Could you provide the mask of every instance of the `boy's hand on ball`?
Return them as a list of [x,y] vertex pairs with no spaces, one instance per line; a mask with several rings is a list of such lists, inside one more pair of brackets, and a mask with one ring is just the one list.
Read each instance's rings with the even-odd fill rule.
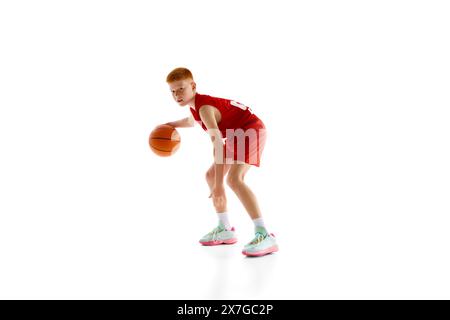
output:
[[214,206],[220,206],[224,205],[226,201],[225,190],[223,185],[219,185],[221,186],[214,186],[209,197],[213,199]]

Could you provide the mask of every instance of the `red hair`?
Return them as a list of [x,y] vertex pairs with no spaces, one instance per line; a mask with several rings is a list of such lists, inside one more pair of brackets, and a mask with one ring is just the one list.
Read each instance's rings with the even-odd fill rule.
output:
[[193,76],[191,72],[191,71],[186,68],[183,68],[179,67],[181,68],[176,68],[173,70],[167,75],[166,82],[169,83],[176,81],[188,79],[192,79],[193,81]]

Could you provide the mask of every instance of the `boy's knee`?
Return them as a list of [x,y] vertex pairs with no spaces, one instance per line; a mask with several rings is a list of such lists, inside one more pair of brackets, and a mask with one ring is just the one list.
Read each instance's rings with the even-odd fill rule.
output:
[[215,176],[215,171],[213,170],[208,170],[205,175],[205,179],[209,182],[214,180]]
[[236,188],[242,184],[243,184],[243,177],[238,176],[234,175],[228,175],[227,179],[227,183],[228,185],[231,189],[235,189]]

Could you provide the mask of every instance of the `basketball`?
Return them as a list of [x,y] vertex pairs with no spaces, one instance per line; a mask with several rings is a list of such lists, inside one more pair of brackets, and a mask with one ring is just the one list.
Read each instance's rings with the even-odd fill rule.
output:
[[152,131],[149,137],[149,144],[152,151],[159,156],[166,157],[170,156],[175,153],[178,149],[180,145],[180,136],[177,130],[173,127],[169,125],[159,125]]

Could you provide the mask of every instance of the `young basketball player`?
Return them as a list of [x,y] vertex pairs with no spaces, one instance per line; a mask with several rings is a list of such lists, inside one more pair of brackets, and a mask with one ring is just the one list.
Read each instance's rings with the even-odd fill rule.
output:
[[187,68],[176,68],[168,74],[166,81],[169,85],[174,100],[181,106],[188,106],[191,113],[189,117],[177,121],[165,123],[174,127],[194,127],[195,120],[210,136],[213,143],[214,162],[206,173],[206,180],[211,191],[210,195],[219,218],[219,225],[200,239],[200,244],[211,246],[225,244],[232,244],[237,241],[234,230],[230,225],[223,179],[227,175],[226,183],[236,194],[254,223],[255,229],[255,238],[244,247],[242,254],[249,256],[261,256],[278,251],[278,247],[274,235],[269,233],[266,229],[256,197],[244,181],[245,175],[252,165],[259,168],[261,155],[264,147],[266,136],[264,123],[246,106],[234,101],[197,93],[192,73]]

